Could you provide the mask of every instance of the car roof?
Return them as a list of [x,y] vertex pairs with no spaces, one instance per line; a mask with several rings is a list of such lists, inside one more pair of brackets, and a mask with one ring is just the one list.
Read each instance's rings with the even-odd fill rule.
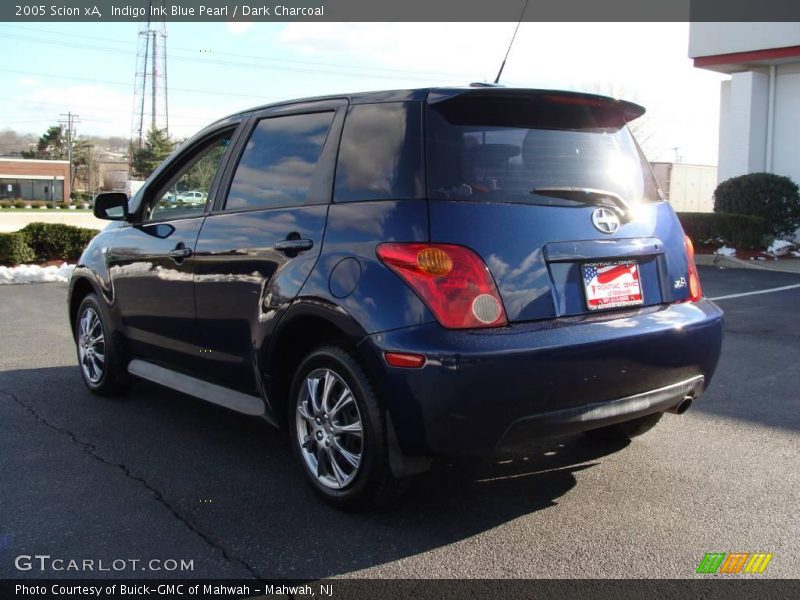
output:
[[436,87],[362,92],[319,96],[294,99],[257,106],[235,113],[216,122],[222,122],[257,111],[275,107],[288,106],[296,104],[340,100],[345,100],[350,104],[366,104],[388,102],[415,101],[425,101],[432,104],[466,94],[485,97],[557,96],[607,103],[609,107],[615,106],[622,111],[628,121],[640,117],[645,111],[644,107],[634,103],[601,95],[579,92],[549,89],[504,87],[490,84],[474,84],[470,86],[452,87]]

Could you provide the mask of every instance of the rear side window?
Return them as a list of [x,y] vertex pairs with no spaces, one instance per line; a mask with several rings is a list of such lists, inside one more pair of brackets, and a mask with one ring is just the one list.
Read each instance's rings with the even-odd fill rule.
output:
[[658,191],[650,170],[625,124],[624,117],[615,107],[599,103],[582,104],[571,98],[559,102],[559,97],[547,98],[471,98],[467,95],[428,106],[428,193],[431,198],[439,198],[534,203],[546,196],[563,196],[563,190],[575,188],[611,192],[629,203],[644,200],[659,200]]
[[282,116],[262,119],[257,124],[247,144],[234,174],[224,210],[234,210],[283,207],[301,205],[307,202],[316,166],[334,116],[333,112]]
[[334,192],[334,201],[343,202],[388,199],[412,199],[424,197],[422,166],[421,107],[420,102],[391,102],[377,104],[355,105],[349,109],[345,122],[340,145]]

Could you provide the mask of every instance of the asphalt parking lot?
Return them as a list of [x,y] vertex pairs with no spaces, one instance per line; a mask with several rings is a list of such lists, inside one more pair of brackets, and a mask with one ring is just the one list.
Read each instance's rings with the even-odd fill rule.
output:
[[[720,300],[727,317],[723,357],[709,392],[684,416],[667,415],[656,429],[625,447],[610,447],[575,437],[545,442],[500,461],[444,467],[418,481],[405,503],[391,513],[357,515],[341,513],[320,502],[302,480],[283,435],[260,422],[142,382],[125,397],[113,400],[95,398],[82,386],[65,315],[66,284],[0,286],[0,577],[92,576],[88,573],[18,572],[13,559],[20,554],[45,554],[66,559],[193,559],[194,571],[181,573],[124,571],[99,575],[137,577],[163,576],[305,578],[334,577],[691,577],[706,552],[772,552],[774,557],[763,577],[800,578],[800,288]],[[705,294],[714,297],[800,283],[800,274],[700,268]]]

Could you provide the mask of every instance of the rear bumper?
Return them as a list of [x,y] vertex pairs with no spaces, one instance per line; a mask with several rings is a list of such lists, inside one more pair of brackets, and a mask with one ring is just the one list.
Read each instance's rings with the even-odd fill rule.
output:
[[699,375],[671,385],[626,397],[603,402],[597,402],[522,418],[511,424],[502,437],[499,445],[503,447],[515,446],[538,437],[566,434],[593,429],[642,417],[653,413],[666,411],[674,408],[688,397],[696,399],[703,393],[705,376]]
[[[532,439],[590,429],[673,408],[686,394],[698,399],[709,382],[719,359],[723,332],[723,312],[708,299],[700,302],[651,307],[624,313],[610,313],[519,324],[491,330],[453,331],[430,324],[375,334],[361,342],[362,352],[375,373],[379,392],[387,405],[401,451],[410,457],[443,454],[487,454],[502,446],[518,444]],[[388,350],[426,354],[428,361],[421,370],[388,367],[381,356]]]

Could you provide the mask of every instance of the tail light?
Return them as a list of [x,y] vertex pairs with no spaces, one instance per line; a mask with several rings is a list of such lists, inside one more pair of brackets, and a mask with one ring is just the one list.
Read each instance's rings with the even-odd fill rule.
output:
[[432,312],[439,323],[446,328],[458,329],[492,327],[506,325],[507,321],[503,306],[493,279],[483,260],[473,251],[465,247],[449,244],[405,243],[385,243],[378,246],[376,255],[383,263],[407,282]]
[[688,236],[684,236],[684,242],[688,265],[689,281],[689,295],[688,300],[694,302],[699,301],[702,296],[702,291],[698,272],[695,261],[693,244],[691,240]]

